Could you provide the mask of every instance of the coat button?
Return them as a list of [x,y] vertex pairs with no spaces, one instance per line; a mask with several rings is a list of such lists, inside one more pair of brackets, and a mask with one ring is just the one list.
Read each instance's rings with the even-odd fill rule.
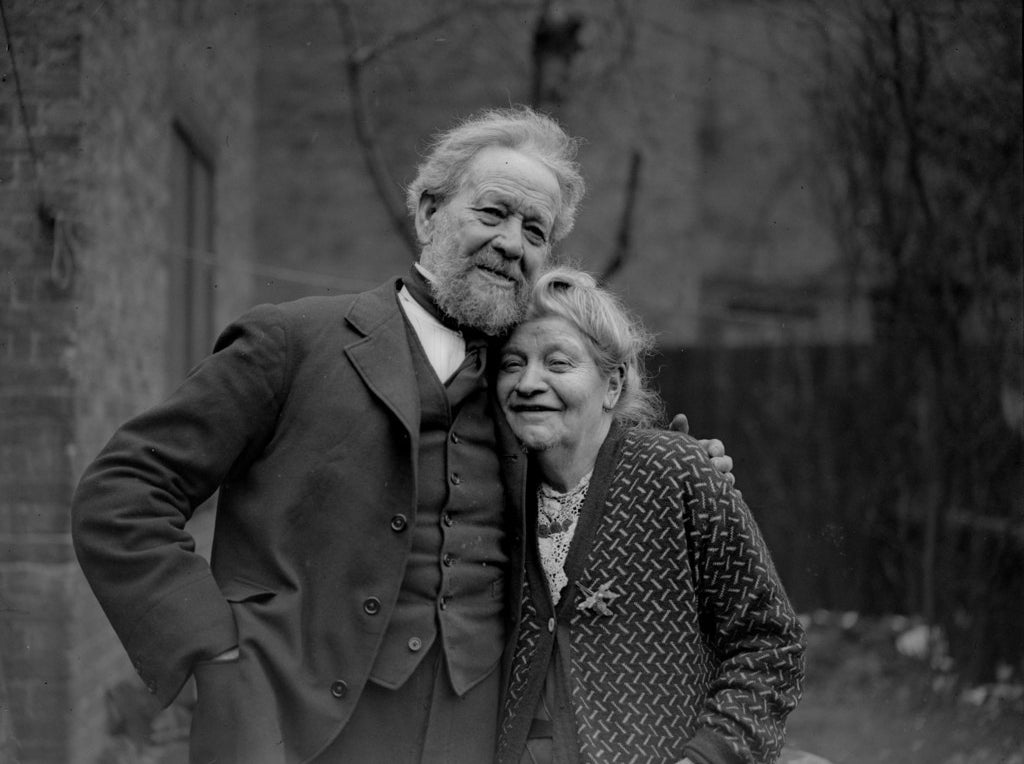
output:
[[422,647],[422,640],[417,637],[411,637],[407,643],[408,649],[413,652],[419,651]]
[[548,619],[547,627],[549,632],[554,632],[556,623],[554,617]]
[[443,564],[447,567],[451,567],[455,563],[456,559],[454,555],[450,553],[444,553],[442,560]]
[[453,485],[459,485],[462,481],[461,476],[457,473],[453,472],[450,476],[450,480]]
[[452,527],[454,523],[453,515],[449,512],[444,512],[442,515],[442,522],[445,527]]
[[461,441],[457,433],[453,431],[453,432],[450,433],[450,439],[453,444],[457,444]]
[[379,613],[381,609],[381,603],[379,599],[375,597],[368,597],[363,604],[363,608],[366,613],[370,615],[375,615]]
[[332,683],[330,689],[332,696],[338,699],[343,699],[347,694],[348,690],[347,683],[341,680],[337,680]]
[[391,518],[390,525],[391,529],[396,532],[402,532],[408,527],[407,519],[403,514],[398,514]]

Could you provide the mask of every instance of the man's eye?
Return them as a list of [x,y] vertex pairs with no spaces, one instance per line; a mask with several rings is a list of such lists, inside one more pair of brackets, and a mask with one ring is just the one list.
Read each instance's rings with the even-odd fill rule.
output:
[[477,210],[483,220],[487,224],[495,224],[499,222],[504,218],[504,214],[501,209],[493,207],[484,207]]
[[531,243],[537,246],[544,245],[547,241],[547,235],[543,229],[535,227],[526,227],[525,232],[527,237]]

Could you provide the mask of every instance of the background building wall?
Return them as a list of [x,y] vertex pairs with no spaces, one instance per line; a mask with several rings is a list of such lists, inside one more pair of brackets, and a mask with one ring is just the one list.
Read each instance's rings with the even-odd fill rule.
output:
[[177,328],[168,324],[168,273],[173,260],[187,255],[169,250],[170,147],[175,123],[183,124],[208,153],[216,172],[216,313],[221,323],[250,303],[248,270],[242,267],[252,248],[254,29],[250,8],[243,4],[124,2],[81,4],[7,1],[5,8],[39,171],[36,176],[13,86],[11,59],[3,59],[0,213],[3,269],[0,278],[0,403],[0,516],[3,661],[16,738],[24,762],[93,762],[109,744],[107,691],[134,673],[78,569],[68,538],[68,505],[77,477],[120,422],[162,397],[176,382],[167,369],[167,347]]
[[[1,650],[14,731],[24,760],[61,761],[67,759],[71,721],[69,653],[73,628],[69,615],[75,602],[74,565],[67,537],[67,500],[74,480],[69,454],[74,441],[74,386],[68,363],[75,323],[74,309],[68,297],[67,272],[61,268],[58,232],[62,235],[77,214],[76,168],[81,144],[81,112],[79,98],[81,66],[80,13],[55,2],[5,6],[12,49],[16,51],[24,102],[16,98],[14,67],[9,57],[4,57],[2,194],[3,241],[2,322],[2,372],[0,376],[0,517],[3,545],[0,555],[0,589],[3,599]],[[22,121],[23,114],[30,120],[32,149]]]
[[[816,163],[805,95],[814,73],[800,53],[807,33],[784,12],[754,3],[658,2],[560,2],[557,18],[581,23],[570,44],[552,54],[539,104],[584,140],[579,158],[589,187],[575,230],[559,251],[591,271],[602,272],[614,257],[633,151],[642,156],[631,227],[631,255],[610,281],[668,346],[722,338],[787,338],[786,324],[762,314],[759,321],[775,323],[767,332],[749,315],[720,331],[708,322],[730,322],[721,283],[802,289],[813,303],[833,291],[837,250],[815,192]],[[411,7],[396,0],[368,4],[304,0],[261,4],[258,261],[296,271],[258,280],[257,297],[273,300],[314,292],[364,288],[406,268],[412,259],[375,190],[354,125],[359,98],[348,75],[349,51],[357,51],[365,117],[373,122],[373,140],[383,156],[389,188],[399,199],[431,134],[481,108],[531,102],[538,3],[489,4],[440,0]],[[820,322],[805,320],[799,336],[864,337],[868,329],[861,316],[832,313]],[[715,301],[705,306],[702,286],[709,279],[715,287]]]

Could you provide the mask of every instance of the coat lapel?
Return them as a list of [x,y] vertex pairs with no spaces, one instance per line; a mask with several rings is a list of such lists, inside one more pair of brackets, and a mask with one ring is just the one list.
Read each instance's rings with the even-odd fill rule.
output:
[[[560,613],[575,608],[579,595],[580,578],[586,570],[586,562],[600,527],[606,508],[605,498],[614,472],[625,431],[619,424],[614,422],[598,453],[587,494],[582,505],[578,522],[564,566],[568,582],[557,608]],[[594,581],[581,582],[593,586]]]
[[403,424],[414,441],[419,431],[420,405],[406,323],[398,303],[396,282],[392,281],[359,296],[345,319],[364,337],[344,348],[346,355],[368,388]]

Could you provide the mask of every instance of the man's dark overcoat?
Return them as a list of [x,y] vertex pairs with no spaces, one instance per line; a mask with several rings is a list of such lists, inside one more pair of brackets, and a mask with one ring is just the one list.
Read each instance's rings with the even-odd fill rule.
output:
[[[254,309],[224,330],[213,352],[168,400],[122,426],[84,475],[73,501],[73,539],[83,570],[141,677],[164,704],[174,699],[194,669],[200,687],[197,723],[241,730],[237,761],[271,760],[307,760],[338,734],[359,700],[399,593],[416,515],[416,463],[420,409],[407,326],[392,282],[360,295],[314,298]],[[499,416],[498,452],[505,482],[510,572],[504,591],[518,602],[525,458]],[[185,525],[193,510],[220,489],[211,565],[198,555]],[[223,664],[204,661],[238,644],[241,659]]]

